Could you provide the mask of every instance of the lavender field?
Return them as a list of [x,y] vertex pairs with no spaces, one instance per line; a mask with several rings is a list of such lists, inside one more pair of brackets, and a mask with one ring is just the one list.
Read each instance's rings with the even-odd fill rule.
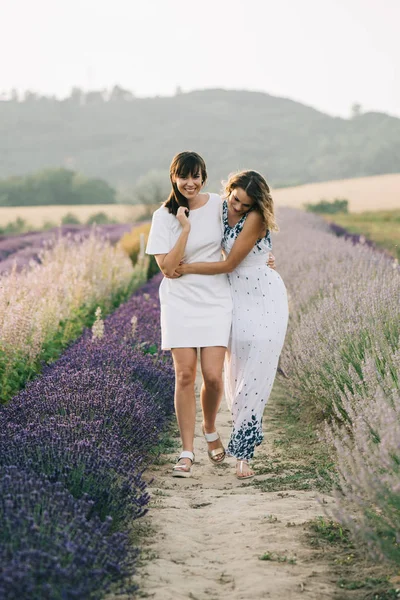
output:
[[157,298],[159,278],[155,278],[103,322],[101,328],[90,329],[38,378],[30,383],[0,411],[0,597],[9,599],[100,598],[108,591],[133,591],[125,576],[132,575],[137,550],[129,545],[129,531],[132,520],[144,514],[149,499],[142,476],[173,409],[173,371],[170,358],[157,351],[159,340],[159,308]]
[[316,426],[325,422],[324,437],[331,445],[333,459],[337,466],[338,477],[336,518],[350,529],[359,542],[366,544],[372,556],[381,560],[387,559],[399,564],[400,498],[399,476],[400,452],[400,273],[397,261],[362,244],[335,237],[318,217],[288,209],[282,210],[280,216],[281,233],[275,237],[274,248],[280,271],[288,287],[291,314],[289,328],[282,358],[282,365],[289,378],[286,384],[295,401],[299,400],[307,409],[307,413]]
[[[113,246],[108,236],[96,228],[89,228],[74,235],[70,232],[62,236],[41,238],[40,249],[36,244],[25,249],[38,254],[37,262],[32,259],[28,266],[18,269],[18,262],[0,276],[0,401],[5,402],[30,379],[40,372],[43,364],[56,359],[64,348],[81,334],[84,326],[92,323],[95,310],[100,308],[106,315],[129,297],[133,290],[145,280],[146,266],[142,263],[133,266],[129,257],[117,246]],[[10,259],[18,253],[13,252]],[[7,258],[0,265],[8,262]]]
[[105,225],[97,225],[96,227],[85,225],[65,225],[44,231],[36,231],[15,235],[0,235],[0,276],[14,268],[19,271],[28,266],[32,262],[40,262],[40,253],[57,239],[66,237],[78,240],[83,240],[90,236],[94,228],[101,237],[108,239],[111,244],[115,244],[121,237],[125,233],[131,230],[132,225],[126,224],[109,224]]
[[[134,269],[128,258],[98,236],[91,235],[74,245],[68,236],[41,252],[39,265],[0,277],[0,367],[5,405],[0,407],[0,598],[44,600],[103,597],[107,592],[136,592],[130,578],[135,572],[139,550],[129,541],[135,520],[145,513],[150,498],[142,475],[153,459],[173,411],[174,374],[170,356],[159,351],[160,338],[158,293],[159,275],[131,295]],[[320,217],[290,209],[279,210],[280,233],[274,236],[274,254],[288,289],[291,315],[288,333],[281,361],[288,395],[305,407],[307,416],[321,432],[321,439],[329,443],[337,472],[335,517],[376,558],[400,564],[398,532],[400,528],[399,449],[400,429],[400,272],[396,262],[366,246],[335,237]],[[52,362],[43,367],[43,358],[60,335],[59,322],[75,324],[83,306],[90,307],[79,325],[90,324],[79,338],[74,324],[62,355],[59,346]],[[21,378],[9,388],[16,371]]]

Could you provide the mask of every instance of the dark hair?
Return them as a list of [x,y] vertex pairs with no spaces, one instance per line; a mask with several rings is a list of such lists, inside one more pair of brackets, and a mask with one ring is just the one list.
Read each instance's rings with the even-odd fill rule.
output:
[[205,183],[207,179],[207,174],[205,162],[201,156],[195,152],[186,151],[178,154],[173,158],[170,167],[170,178],[172,186],[171,192],[167,200],[165,201],[164,206],[168,208],[169,213],[176,215],[179,207],[182,206],[189,208],[187,199],[184,195],[180,193],[176,184],[172,179],[176,176],[185,178],[190,175],[195,175],[201,172],[202,183]]
[[240,188],[244,190],[249,197],[254,201],[253,209],[258,211],[261,215],[267,229],[271,231],[278,231],[278,227],[275,220],[273,200],[270,191],[269,185],[261,174],[255,171],[248,170],[231,174],[227,182],[224,182],[224,196],[228,197],[234,189]]

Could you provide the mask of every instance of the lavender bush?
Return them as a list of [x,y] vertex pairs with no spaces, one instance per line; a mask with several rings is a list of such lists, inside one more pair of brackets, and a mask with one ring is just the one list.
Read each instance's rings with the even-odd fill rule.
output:
[[32,261],[40,263],[40,256],[42,251],[61,237],[73,237],[75,241],[82,241],[88,238],[94,229],[100,237],[108,240],[112,244],[118,243],[123,234],[133,229],[131,224],[107,224],[103,225],[92,226],[82,225],[64,225],[40,232],[32,232],[16,235],[0,235],[0,275],[10,272],[14,266],[17,272],[29,266]]
[[325,434],[333,449],[339,478],[337,518],[365,543],[373,556],[393,560],[399,565],[400,495],[399,479],[400,455],[400,379],[400,272],[397,262],[353,239],[346,241],[329,234],[327,225],[317,217],[286,209],[279,214],[282,233],[276,239],[274,247],[280,269],[288,288],[291,313],[288,332],[281,363],[288,376],[289,391],[307,406],[308,415],[315,420],[326,419]]
[[[144,514],[149,498],[141,475],[151,459],[152,453],[173,410],[174,373],[170,357],[160,352],[159,306],[157,296],[160,276],[142,288],[114,313],[105,319],[103,335],[96,338],[90,328],[53,364],[45,368],[42,376],[29,383],[8,405],[0,409],[0,470],[16,468],[18,472],[34,473],[33,477],[45,477],[49,485],[56,486],[80,502],[86,502],[86,518],[107,524],[106,537],[128,525],[131,520]],[[17,590],[33,585],[49,590],[49,598],[56,598],[56,583],[44,575],[43,581],[35,578],[36,569],[30,566],[42,552],[40,538],[29,538],[31,545],[26,567],[22,555],[12,553],[13,568],[19,569],[22,577]],[[80,597],[81,578],[90,578],[90,560],[80,570],[68,595],[58,597]],[[85,556],[85,549],[81,545],[78,556],[71,545],[71,563]],[[103,579],[99,578],[94,597],[103,597]],[[110,544],[110,557],[104,549],[104,557],[112,563],[114,541]],[[53,512],[50,519],[56,529],[57,512]],[[62,550],[59,555],[53,553],[58,564],[62,562]],[[89,540],[84,536],[83,546]]]
[[68,237],[61,238],[53,245],[42,251],[40,257],[41,263],[32,265],[30,269],[17,273],[14,269],[10,274],[0,277],[0,400],[5,401],[18,391],[26,381],[40,371],[42,363],[55,359],[71,340],[76,339],[99,305],[108,312],[127,298],[134,288],[144,281],[147,267],[139,263],[134,269],[130,260],[121,249],[113,247],[93,230],[85,240]]
[[392,363],[383,376],[376,368],[374,358],[366,359],[360,378],[357,373],[353,373],[353,381],[358,384],[355,393],[342,394],[342,403],[350,420],[342,423],[341,414],[336,415],[338,419],[325,427],[325,434],[335,451],[340,488],[335,492],[337,503],[335,517],[351,531],[360,540],[366,543],[371,555],[377,560],[389,559],[400,565],[400,393],[399,388],[400,350],[392,356]]
[[288,287],[291,313],[288,335],[282,357],[282,366],[290,377],[288,384],[294,394],[306,398],[314,404],[314,414],[320,419],[331,416],[334,404],[340,407],[340,394],[347,387],[352,386],[349,370],[350,366],[360,374],[367,352],[372,348],[380,348],[375,353],[377,367],[383,369],[390,359],[391,354],[399,347],[399,296],[400,274],[395,262],[363,245],[357,246],[328,234],[328,228],[319,218],[287,209],[282,211],[281,222],[282,233],[276,236],[275,251],[278,257],[280,270]]
[[124,591],[133,591],[132,587],[122,583],[126,578],[137,553],[129,547],[126,533],[111,533],[111,519],[100,521],[99,517],[91,516],[92,502],[85,497],[78,501],[64,489],[61,483],[51,483],[45,478],[12,466],[0,468],[0,597],[9,600],[20,600],[25,597],[34,600],[43,600],[99,598],[112,587]]

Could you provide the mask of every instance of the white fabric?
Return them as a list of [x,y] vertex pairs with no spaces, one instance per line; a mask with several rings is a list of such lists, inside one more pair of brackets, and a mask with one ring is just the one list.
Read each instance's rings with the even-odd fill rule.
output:
[[[225,365],[225,394],[228,405],[232,413],[233,429],[227,451],[238,459],[248,459],[253,457],[255,446],[260,444],[263,438],[262,429],[262,418],[264,409],[270,394],[276,373],[280,353],[284,342],[288,318],[288,307],[286,289],[282,280],[278,273],[267,266],[268,255],[271,248],[268,235],[265,239],[259,240],[243,262],[229,275],[233,304],[232,330]],[[223,248],[228,255],[246,220],[231,229],[227,223],[226,203],[224,204],[224,229]]]
[[[228,280],[225,274],[219,275],[186,275],[177,279],[163,279],[159,290],[161,309],[162,350],[180,347],[189,347],[228,346],[232,315],[232,303]],[[198,209],[190,211],[189,218],[191,228],[186,247],[184,262],[213,262],[221,260],[221,240],[222,236],[221,219],[222,202],[218,194],[210,194],[207,203]],[[163,205],[153,215],[152,224],[146,249],[146,254],[166,254],[173,248],[181,232],[181,226],[175,216],[169,213]]]

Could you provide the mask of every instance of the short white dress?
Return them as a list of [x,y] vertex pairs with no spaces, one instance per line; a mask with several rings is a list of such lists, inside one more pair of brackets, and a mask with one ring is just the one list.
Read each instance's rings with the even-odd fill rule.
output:
[[[286,289],[282,279],[277,272],[267,266],[269,252],[272,248],[269,231],[265,237],[257,241],[253,249],[234,271],[229,274],[233,306],[232,330],[225,363],[225,397],[232,414],[233,428],[227,449],[229,454],[239,459],[249,459],[253,457],[255,447],[263,441],[262,419],[265,406],[270,395],[286,333],[288,318],[288,306]],[[227,201],[223,202],[223,223],[224,233],[222,243],[225,253],[228,255],[244,225],[247,214],[233,227],[229,227]]]
[[[197,348],[213,346],[228,347],[232,318],[232,301],[227,274],[211,275],[189,274],[177,279],[163,278],[159,291],[161,310],[161,345],[164,350],[183,347],[192,347]],[[191,227],[183,259],[185,263],[198,262],[214,262],[222,260],[221,246],[222,230],[221,222],[222,204],[221,197],[217,194],[210,194],[207,203],[200,208],[190,211],[189,218]],[[178,239],[182,229],[177,218],[162,205],[153,215],[151,228],[146,249],[147,254],[165,254],[171,251]]]

